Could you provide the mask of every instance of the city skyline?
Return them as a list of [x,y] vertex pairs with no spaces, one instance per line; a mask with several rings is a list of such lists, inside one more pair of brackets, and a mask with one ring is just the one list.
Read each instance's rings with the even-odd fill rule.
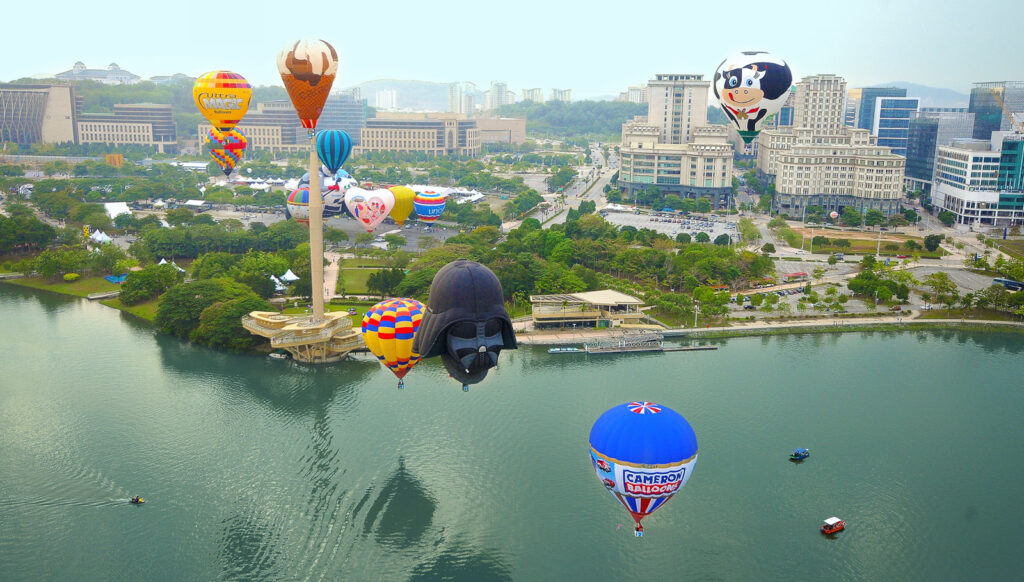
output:
[[[571,88],[576,99],[614,95],[661,72],[695,73],[710,78],[721,59],[739,50],[768,50],[788,60],[796,78],[829,72],[844,77],[852,88],[904,81],[966,93],[974,82],[1010,80],[1014,75],[1012,57],[1024,48],[1009,19],[991,16],[1010,12],[1014,4],[1005,0],[981,0],[967,12],[952,2],[906,2],[894,7],[872,0],[852,10],[833,9],[802,0],[745,19],[740,34],[722,35],[729,27],[720,9],[704,5],[684,6],[658,0],[646,12],[659,15],[659,22],[679,20],[682,34],[645,35],[642,48],[633,48],[617,31],[617,12],[593,5],[586,11],[529,0],[485,14],[466,2],[456,2],[445,11],[398,1],[382,25],[372,6],[349,6],[339,19],[309,17],[316,10],[288,12],[278,3],[254,1],[222,28],[223,45],[232,50],[218,50],[214,29],[202,25],[217,14],[202,3],[170,10],[116,0],[101,12],[84,12],[79,4],[59,0],[46,4],[46,11],[71,17],[46,20],[50,38],[76,38],[74,45],[40,44],[37,27],[14,27],[3,39],[8,54],[18,54],[18,47],[35,46],[32,58],[9,59],[0,72],[2,80],[55,75],[79,60],[96,69],[113,62],[143,78],[180,73],[193,76],[222,68],[240,73],[255,85],[281,85],[275,66],[276,53],[289,41],[307,37],[325,38],[339,50],[342,60],[336,87],[347,87],[378,79],[417,79],[442,83],[471,80],[480,85],[499,78],[514,88]],[[445,29],[453,14],[464,15],[459,32],[482,38],[500,34],[533,38],[535,42],[488,44],[486,50],[454,51],[449,43],[425,42],[417,31]],[[44,18],[39,5],[16,5],[7,11],[11,22],[34,22]],[[149,24],[159,21],[170,33],[155,44]],[[381,42],[381,31],[409,31],[409,43],[395,42],[402,35],[387,36],[390,42]],[[81,34],[90,30],[116,30],[117,34]],[[970,43],[948,42],[970,33]],[[358,22],[376,23],[361,29]]]

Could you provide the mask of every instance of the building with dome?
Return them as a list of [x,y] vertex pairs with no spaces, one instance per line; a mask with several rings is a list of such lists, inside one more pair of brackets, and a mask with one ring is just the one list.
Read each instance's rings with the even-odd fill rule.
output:
[[93,69],[87,68],[83,62],[77,61],[70,70],[56,74],[55,78],[62,81],[75,81],[90,80],[99,82],[110,85],[131,85],[140,82],[141,77],[130,72],[122,69],[115,63],[111,63],[106,69]]

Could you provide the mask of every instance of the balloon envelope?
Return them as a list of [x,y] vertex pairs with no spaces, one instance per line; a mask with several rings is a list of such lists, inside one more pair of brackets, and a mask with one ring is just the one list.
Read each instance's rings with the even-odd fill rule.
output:
[[606,488],[630,513],[638,524],[645,517],[660,507],[686,484],[691,475],[697,459],[698,447],[695,433],[684,417],[666,406],[644,401],[635,401],[614,407],[606,412],[594,423],[590,435],[591,460],[598,477]]
[[384,189],[379,189],[370,191],[356,187],[350,187],[345,194],[345,205],[348,210],[367,231],[371,232],[388,216],[395,204],[395,198],[391,191]]
[[430,222],[435,221],[443,214],[445,206],[445,196],[436,192],[431,191],[415,192],[414,203],[414,209],[420,221]]
[[316,140],[316,144],[318,156],[322,164],[328,169],[330,174],[337,173],[349,156],[352,148],[352,140],[348,133],[341,130],[324,130],[317,133]]
[[309,188],[299,188],[290,193],[287,199],[286,207],[291,217],[300,223],[308,226],[309,222]]
[[390,214],[391,218],[399,225],[403,225],[406,220],[414,209],[414,200],[416,195],[413,190],[405,186],[393,186],[388,189],[393,193],[395,200],[395,205]]
[[364,341],[371,352],[399,378],[403,378],[416,364],[421,357],[412,350],[414,336],[420,325],[424,309],[423,304],[414,299],[397,298],[380,302],[367,311],[362,321],[362,330]]
[[829,215],[833,220],[839,217],[839,213],[835,211],[831,211]]
[[303,127],[314,130],[336,76],[339,62],[338,55],[333,46],[322,40],[302,40],[289,44],[278,55],[277,64],[282,80]]
[[784,60],[762,51],[747,51],[725,58],[715,71],[713,87],[715,95],[724,112],[746,143],[750,143],[759,132],[769,116],[778,113],[787,100],[792,83],[792,72]]
[[238,124],[247,111],[251,97],[252,91],[250,85],[241,75],[228,71],[213,71],[201,75],[196,81],[193,88],[194,101],[198,109],[215,128],[221,131],[229,130]]
[[241,160],[247,145],[247,137],[237,128],[221,132],[215,128],[211,128],[206,135],[206,140],[211,157],[219,165],[226,176],[230,174]]

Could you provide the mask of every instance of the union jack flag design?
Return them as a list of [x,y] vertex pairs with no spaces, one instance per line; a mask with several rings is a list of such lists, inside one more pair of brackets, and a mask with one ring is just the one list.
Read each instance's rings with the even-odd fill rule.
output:
[[654,414],[660,413],[662,409],[661,405],[644,401],[645,402],[632,402],[628,404],[629,410],[634,413],[639,414],[649,413]]

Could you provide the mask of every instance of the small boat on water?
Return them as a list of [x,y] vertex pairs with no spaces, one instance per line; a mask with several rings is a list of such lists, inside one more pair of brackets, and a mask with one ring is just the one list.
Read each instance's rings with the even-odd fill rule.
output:
[[278,352],[273,352],[269,354],[268,353],[268,358],[273,359],[280,360],[284,360],[288,359],[289,356],[287,354]]
[[129,502],[133,504],[141,504],[145,503],[145,500],[139,496],[135,496],[130,499]]
[[790,454],[789,458],[791,461],[798,462],[805,460],[809,457],[809,450],[805,448],[797,448]]
[[820,532],[825,535],[831,535],[844,530],[846,523],[838,517],[831,517],[826,519],[820,527]]
[[548,349],[548,353],[552,354],[567,353],[575,353],[584,352],[585,350],[577,347],[569,346],[556,346]]

